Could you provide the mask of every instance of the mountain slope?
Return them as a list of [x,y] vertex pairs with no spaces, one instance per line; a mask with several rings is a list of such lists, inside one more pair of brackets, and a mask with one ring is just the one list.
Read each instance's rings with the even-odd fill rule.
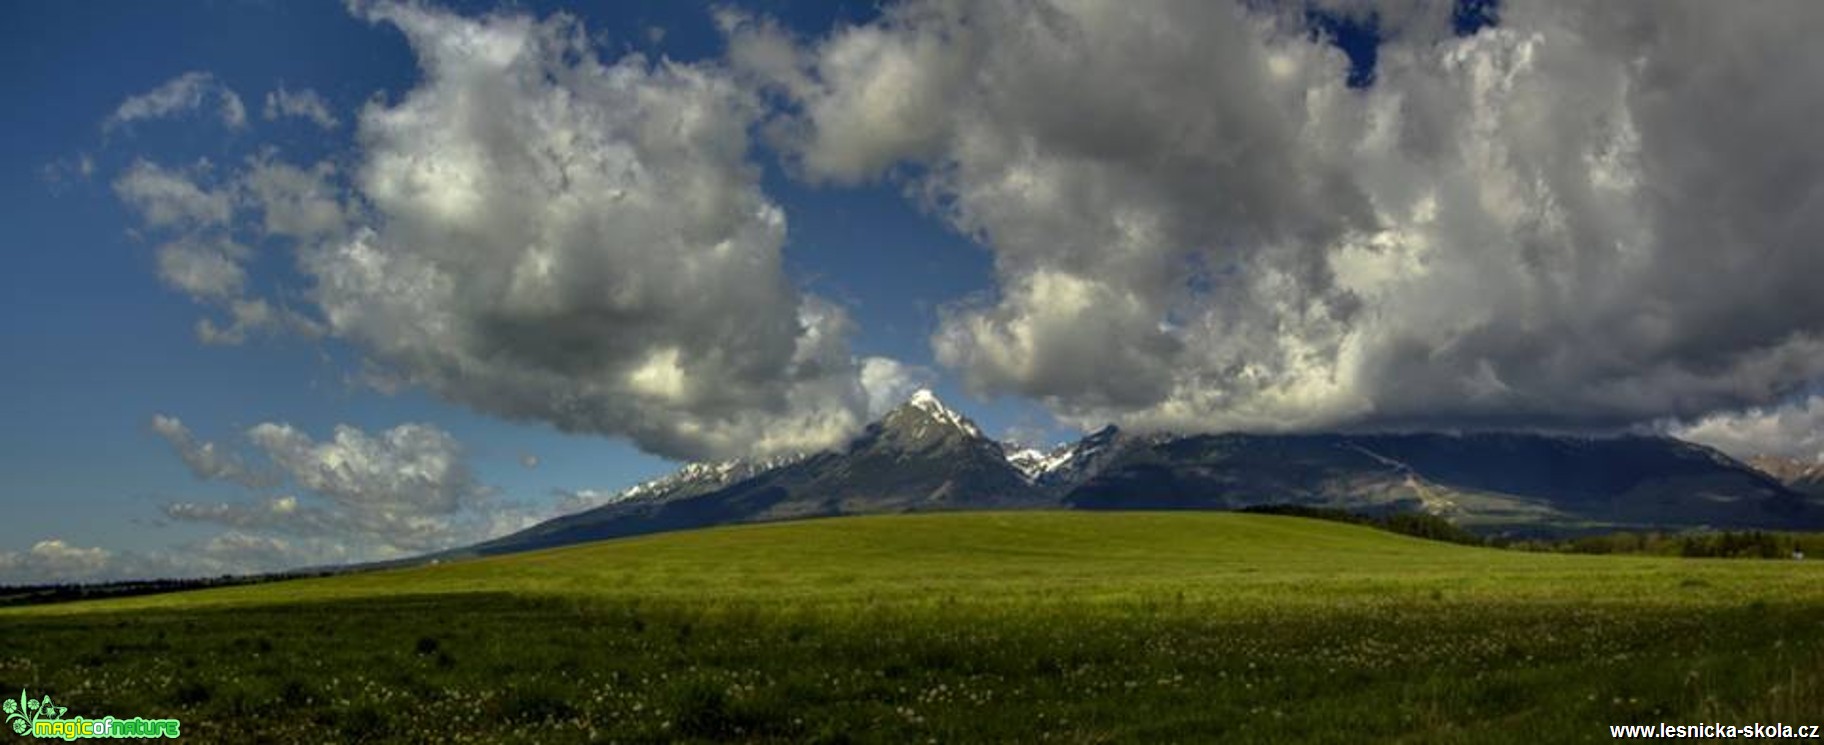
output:
[[1620,527],[1816,527],[1824,524],[1819,508],[1777,481],[1714,450],[1666,437],[1629,436],[1602,438],[1492,433],[1485,434],[1217,435],[1176,438],[1151,446],[1132,449],[1066,497],[1071,506],[1088,509],[1229,509],[1267,503],[1289,503],[1369,511],[1421,510],[1450,517],[1464,524],[1497,529]]
[[820,453],[749,474],[739,468],[730,470],[747,475],[710,490],[655,490],[551,521],[456,553],[494,554],[616,537],[721,524],[838,515],[962,509],[1015,509],[1058,505],[1054,496],[1032,483],[1009,462],[1001,444],[984,436],[975,423],[946,406],[928,391],[920,391],[857,436],[844,451]]

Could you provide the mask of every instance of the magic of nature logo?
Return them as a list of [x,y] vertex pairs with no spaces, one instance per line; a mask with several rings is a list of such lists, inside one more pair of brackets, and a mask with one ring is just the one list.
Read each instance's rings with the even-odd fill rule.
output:
[[49,739],[108,738],[112,739],[147,738],[176,738],[180,736],[180,721],[176,719],[123,718],[111,716],[95,719],[81,717],[65,718],[69,708],[55,705],[48,694],[38,699],[29,695],[22,688],[17,699],[5,699],[0,705],[12,730],[17,734]]

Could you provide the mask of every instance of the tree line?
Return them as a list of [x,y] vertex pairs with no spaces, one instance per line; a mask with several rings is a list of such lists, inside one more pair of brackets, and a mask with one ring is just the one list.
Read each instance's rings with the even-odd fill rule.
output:
[[1438,515],[1412,512],[1365,514],[1340,509],[1288,504],[1273,504],[1243,508],[1240,512],[1301,517],[1368,526],[1410,536],[1453,543],[1540,552],[1591,554],[1620,554],[1716,558],[1790,559],[1798,555],[1824,559],[1824,533],[1803,533],[1755,530],[1735,531],[1621,531],[1562,537],[1483,536],[1465,529]]

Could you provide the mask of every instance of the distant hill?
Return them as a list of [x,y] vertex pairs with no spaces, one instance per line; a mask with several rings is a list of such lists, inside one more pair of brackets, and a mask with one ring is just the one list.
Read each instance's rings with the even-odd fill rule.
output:
[[971,420],[921,391],[874,423],[842,450],[767,461],[740,460],[686,466],[674,475],[630,488],[599,506],[443,556],[507,553],[626,536],[727,524],[825,516],[943,510],[1058,508],[1093,510],[1230,510],[1270,504],[1342,509],[1369,514],[1422,511],[1479,531],[1542,534],[1621,528],[1731,528],[1824,529],[1824,498],[1799,491],[1771,475],[1704,446],[1658,436],[1586,437],[1515,433],[1445,434],[1174,435],[1125,433],[1112,426],[1048,451],[1011,447],[987,437]]

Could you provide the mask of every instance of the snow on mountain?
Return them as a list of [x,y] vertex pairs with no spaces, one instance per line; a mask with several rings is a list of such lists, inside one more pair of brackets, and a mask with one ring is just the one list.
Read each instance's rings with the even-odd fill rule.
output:
[[1047,453],[1031,448],[1012,449],[1010,446],[1006,451],[1006,459],[1010,465],[1023,474],[1029,481],[1035,479],[1041,474],[1045,472],[1049,457]]
[[1025,475],[1029,482],[1049,485],[1068,484],[1073,485],[1094,474],[1114,452],[1118,430],[1110,426],[1076,441],[1062,444],[1047,452],[1031,448],[1009,449],[1007,456],[1008,463]]
[[1025,448],[1009,452],[1006,457],[1009,464],[1021,472],[1031,481],[1037,481],[1049,474],[1056,472],[1068,465],[1078,456],[1077,443],[1068,443],[1057,446],[1050,453],[1031,448]]
[[949,408],[929,389],[919,389],[913,393],[907,404],[928,414],[938,421],[955,427],[974,437],[983,437],[981,431],[969,419]]
[[[855,448],[877,447],[887,441],[895,463],[904,459],[898,452],[925,452],[930,448],[952,448],[946,458],[966,459],[965,453],[978,452],[999,463],[1002,459],[1026,485],[1050,492],[1070,489],[1097,474],[1116,452],[1119,432],[1112,426],[1046,451],[992,440],[967,417],[946,405],[929,389],[921,389],[848,446],[845,457],[855,457]],[[589,507],[626,503],[664,503],[714,492],[806,460],[812,453],[784,457],[688,463],[672,474],[637,484],[612,495],[592,500]]]
[[694,462],[686,464],[674,473],[627,488],[601,503],[608,504],[633,500],[661,500],[709,492],[775,469],[790,465],[804,459],[804,454],[756,459],[744,458],[713,462]]
[[1775,478],[1790,488],[1817,497],[1824,498],[1824,463],[1816,460],[1797,459],[1763,455],[1751,458],[1748,462],[1752,467]]

